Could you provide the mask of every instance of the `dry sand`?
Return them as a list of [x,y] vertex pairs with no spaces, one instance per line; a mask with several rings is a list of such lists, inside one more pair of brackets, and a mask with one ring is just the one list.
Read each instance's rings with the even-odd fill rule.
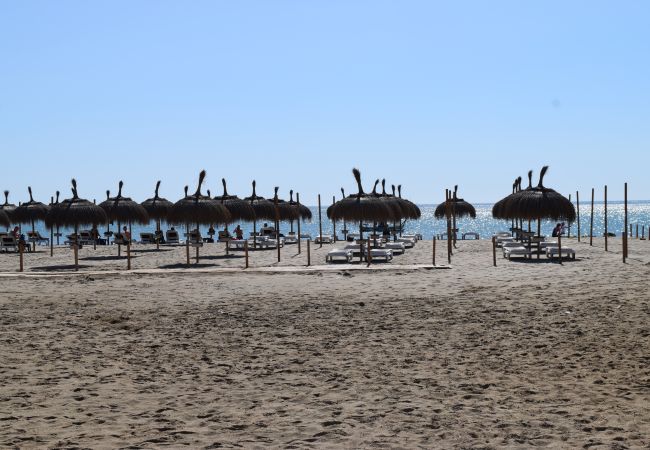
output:
[[[406,266],[431,262],[431,243],[426,241],[377,272],[342,265],[328,271],[247,272],[223,273],[214,268],[243,266],[241,256],[226,258],[214,245],[201,251],[208,256],[201,270],[181,270],[185,249],[137,252],[133,265],[140,273],[124,272],[125,260],[106,257],[116,249],[82,250],[82,273],[70,274],[71,252],[60,248],[52,260],[46,251],[25,257],[29,276],[17,276],[17,256],[0,254],[0,414],[0,447],[156,448],[164,446],[202,448],[331,447],[522,448],[541,445],[556,448],[649,448],[650,438],[650,242],[631,241],[630,262],[623,266],[619,254],[571,241],[579,260],[565,263],[499,261],[493,268],[490,242],[461,242],[450,270],[411,269]],[[255,267],[274,264],[275,251],[254,253],[250,264]],[[281,266],[304,265],[305,259],[288,246]],[[314,264],[322,264],[325,250],[312,249]],[[438,262],[443,264],[443,248],[438,247]],[[620,239],[613,242],[619,252]]]

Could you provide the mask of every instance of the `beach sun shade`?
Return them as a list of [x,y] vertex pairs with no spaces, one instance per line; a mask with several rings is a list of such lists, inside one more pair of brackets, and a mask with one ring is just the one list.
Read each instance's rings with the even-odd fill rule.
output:
[[155,189],[155,194],[153,198],[150,198],[142,202],[141,205],[146,211],[150,219],[158,221],[162,220],[166,220],[169,213],[173,205],[173,203],[166,199],[159,196],[159,188],[162,181],[157,181]]
[[272,201],[266,199],[262,197],[256,195],[256,182],[257,181],[253,180],[252,185],[253,191],[251,196],[245,198],[244,200],[250,203],[254,210],[257,220],[275,220],[275,207]]
[[393,220],[393,213],[386,203],[379,198],[375,196],[365,193],[362,188],[360,171],[355,168],[353,174],[357,183],[358,193],[349,196],[337,202],[328,209],[328,217],[332,220],[337,220],[356,221],[360,222],[367,221],[375,221],[380,222]]
[[[476,211],[473,205],[467,202],[463,199],[457,197],[457,191],[458,187],[456,184],[451,202],[451,206],[454,216],[460,218],[467,217],[476,218]],[[437,219],[441,219],[446,217],[446,201],[438,205],[435,210],[434,215]]]
[[574,206],[568,199],[552,189],[548,188],[543,185],[543,180],[548,170],[548,166],[544,166],[541,171],[538,185],[534,187],[531,186],[524,190],[514,194],[505,202],[504,209],[506,219],[512,219],[535,220],[548,219],[556,221],[564,221],[573,222],[576,218],[576,211]]
[[374,185],[370,195],[385,203],[384,204],[388,207],[391,212],[391,220],[396,221],[401,220],[403,212],[399,203],[393,198],[389,197],[384,190],[384,194],[380,194],[377,192],[377,188],[380,181],[381,180],[377,179]]
[[228,223],[232,218],[226,207],[219,202],[207,196],[201,195],[201,187],[205,179],[206,171],[204,170],[200,172],[199,180],[196,192],[191,195],[187,195],[175,203],[169,213],[169,221],[176,224],[195,224],[199,225],[222,224]]
[[10,227],[10,221],[8,216],[5,211],[0,209],[0,226]]
[[[509,198],[517,192],[519,191],[521,184],[522,178],[518,177],[514,182],[512,186],[512,193],[498,201],[493,205],[492,212],[492,216],[497,219],[505,219],[505,205]],[[529,171],[529,178],[532,178],[532,171]]]
[[222,179],[223,189],[223,195],[214,197],[215,200],[219,202],[228,209],[231,216],[231,221],[253,221],[256,217],[255,211],[250,202],[240,198],[235,195],[228,195],[226,181],[223,177]]
[[[50,208],[46,205],[33,199],[32,190],[30,186],[28,189],[30,200],[17,207],[13,212],[14,222],[27,224],[31,222],[32,233],[35,233],[35,222],[42,221],[46,221],[48,214]],[[35,252],[36,241],[33,241],[33,249]]]
[[4,193],[5,199],[4,204],[0,205],[0,210],[4,211],[8,217],[10,221],[13,220],[13,213],[16,208],[16,205],[8,202],[9,191],[5,189]]
[[291,221],[299,219],[299,214],[297,209],[291,206],[289,202],[278,198],[278,193],[279,187],[274,187],[274,197],[272,201],[274,207],[277,202],[277,211],[276,220],[283,221]]
[[106,201],[101,203],[100,205],[105,211],[109,220],[112,221],[116,221],[119,223],[132,223],[147,224],[149,221],[149,215],[144,207],[130,198],[122,196],[123,181],[119,181],[118,195],[114,198],[110,198]]
[[[407,199],[402,198],[401,190],[402,186],[398,184],[398,199],[402,202],[406,204],[408,208],[408,214],[410,215],[404,218],[412,219],[416,220],[421,218],[421,211],[419,207],[414,203]],[[392,185],[393,195],[395,195],[395,187]]]
[[294,201],[293,196],[294,191],[290,189],[290,197],[289,204],[296,210],[299,217],[303,220],[311,220],[313,216],[311,210],[307,207],[301,204],[296,201]]

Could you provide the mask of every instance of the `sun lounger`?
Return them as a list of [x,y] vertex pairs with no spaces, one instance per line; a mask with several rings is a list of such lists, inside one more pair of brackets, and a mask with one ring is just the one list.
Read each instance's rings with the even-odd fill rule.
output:
[[505,256],[509,261],[513,256],[522,256],[525,258],[532,258],[532,253],[528,248],[521,246],[517,246],[519,247],[509,247],[504,250]]
[[407,248],[412,248],[414,247],[416,242],[415,239],[403,237],[396,239],[396,242],[403,243],[406,249]]
[[295,244],[298,242],[298,238],[296,234],[294,233],[288,233],[286,237],[285,235],[285,244]]
[[[561,258],[567,257],[575,260],[576,256],[576,252],[571,248],[563,247],[561,250]],[[559,247],[548,247],[546,250],[546,254],[548,258],[558,257],[560,251]]]
[[93,244],[94,240],[91,231],[87,230],[81,230],[83,231],[79,231],[79,243],[82,245],[89,245]]
[[328,252],[326,256],[326,262],[332,263],[336,260],[342,260],[346,262],[351,263],[353,259],[353,251],[349,249],[333,249]]
[[174,230],[167,230],[165,235],[167,244],[179,244],[180,242],[178,231]]
[[115,233],[113,243],[116,245],[128,245],[129,243],[128,241],[122,233]]
[[34,242],[39,245],[42,243],[45,243],[45,245],[49,245],[49,238],[48,238],[41,236],[39,232],[37,231],[31,232],[31,231],[27,233],[28,237],[28,241],[33,243]]
[[232,239],[234,240],[230,240],[229,245],[230,249],[244,249],[248,241],[243,239]]
[[415,239],[417,241],[422,240],[423,238],[422,234],[418,233],[414,234],[404,234],[400,237],[405,238]]
[[358,255],[362,252],[362,248],[364,248],[362,244],[349,244],[344,247],[345,250],[350,250],[354,253],[352,254]]
[[370,252],[371,260],[374,261],[378,259],[384,260],[386,262],[390,262],[393,258],[393,251],[390,249],[371,249]]
[[503,257],[506,258],[506,250],[510,249],[515,248],[523,247],[521,243],[512,241],[514,242],[506,242],[502,243],[501,247],[503,252]]
[[8,252],[10,251],[15,252],[19,251],[18,244],[18,243],[14,236],[10,236],[6,235],[8,236],[3,236],[0,241],[0,251]]
[[386,243],[383,248],[387,249],[392,250],[393,254],[401,254],[405,253],[406,247],[403,242],[393,242],[389,243]]
[[140,233],[140,243],[143,244],[155,244],[156,242],[155,234],[154,233],[144,232],[145,233]]
[[510,243],[515,242],[515,239],[513,237],[509,236],[499,236],[501,237],[496,237],[496,246],[499,247],[503,247],[501,246],[505,243]]
[[462,234],[462,240],[467,240],[468,237],[470,237],[474,240],[479,240],[480,238],[479,234],[474,232],[468,232]]
[[227,242],[232,240],[232,238],[229,232],[225,231],[218,231],[218,237],[217,242]]
[[323,243],[324,244],[329,244],[333,243],[333,237],[330,235],[318,235],[315,240],[314,242],[317,244]]

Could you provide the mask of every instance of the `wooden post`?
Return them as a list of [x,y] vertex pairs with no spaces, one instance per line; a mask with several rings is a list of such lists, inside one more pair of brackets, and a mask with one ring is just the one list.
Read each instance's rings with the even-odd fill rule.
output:
[[[567,238],[570,238],[571,234],[571,226],[572,224],[569,220],[568,224],[567,233]],[[569,197],[568,199],[570,203],[571,201],[571,196],[569,193]]]
[[594,213],[594,199],[595,191],[593,187],[592,189],[591,202],[591,209],[590,230],[590,246],[593,246],[593,233]]
[[580,213],[580,208],[579,193],[580,192],[576,191],[577,211],[577,224],[578,242],[581,242],[581,232]]
[[445,193],[446,199],[446,204],[447,226],[447,244],[448,260],[448,264],[451,264],[452,246],[451,227],[451,223],[450,198],[449,200],[450,194],[448,188]]
[[[196,260],[195,264],[199,264],[199,247],[198,242],[195,242],[196,256]],[[196,226],[197,233],[197,237],[200,236],[199,227],[199,223],[197,223]]]
[[625,205],[625,224],[623,227],[623,261],[624,263],[627,258],[627,183],[625,183],[625,195],[624,199]]
[[322,233],[322,219],[321,200],[321,196],[322,195],[318,194],[318,205],[319,225],[320,244],[320,248],[322,248],[323,244]]
[[186,223],[186,260],[187,266],[190,266],[190,258],[189,239],[189,235],[190,237],[189,230],[189,223]]
[[607,207],[608,199],[608,190],[607,185],[605,185],[604,190],[604,228],[605,250],[607,253],[608,249],[608,216],[607,218],[608,212],[608,205]]
[[156,246],[157,252],[160,248],[160,238],[161,234],[160,219],[157,219],[156,221],[157,225],[156,242]]
[[[338,242],[337,241],[336,225],[336,221],[334,220],[332,220],[333,230],[333,235],[334,243]],[[335,196],[333,196],[333,200],[332,205],[336,204],[335,203]]]
[[371,264],[371,259],[372,261],[371,254],[371,248],[370,239],[368,239],[367,244],[367,253],[366,257],[367,261],[367,266],[369,267]]
[[281,260],[280,237],[279,226],[280,221],[279,220],[278,200],[277,193],[277,187],[276,189],[276,194],[274,198],[275,214],[276,218],[275,223],[276,245],[277,251],[277,261],[280,262]]
[[[301,218],[299,217],[297,221],[298,244],[298,254],[301,254]],[[300,209],[300,206],[299,193],[296,193],[296,196],[297,208]]]
[[[54,231],[54,227],[53,224],[50,228],[51,233],[50,234],[50,256],[53,257],[53,247]],[[51,204],[55,203],[54,202],[54,197],[51,197]]]
[[249,268],[249,255],[248,244],[248,240],[245,240],[244,244],[245,260],[245,267],[246,269]]
[[75,264],[75,271],[78,271],[78,249],[79,241],[78,230],[78,226],[79,225],[75,224],[74,233],[75,239],[74,237],[73,249]]
[[496,267],[497,267],[496,247],[496,237],[493,236],[492,239],[493,258],[493,266]]
[[559,262],[561,266],[562,264],[562,239],[561,234],[562,233],[558,234],[558,242]]
[[23,240],[19,240],[19,272],[23,272],[24,266],[24,254],[23,256],[24,250],[24,245],[22,241]]
[[639,239],[639,225],[640,224],[636,223],[636,230],[635,235],[636,239]]
[[436,264],[436,238],[434,234],[432,243],[433,241],[432,248],[433,246],[432,253],[432,264],[435,268]]
[[130,239],[127,243],[126,248],[127,246],[127,270],[131,270],[131,257],[130,250],[131,246]]
[[309,267],[311,264],[311,260],[310,247],[311,239],[308,239],[307,242],[307,266]]

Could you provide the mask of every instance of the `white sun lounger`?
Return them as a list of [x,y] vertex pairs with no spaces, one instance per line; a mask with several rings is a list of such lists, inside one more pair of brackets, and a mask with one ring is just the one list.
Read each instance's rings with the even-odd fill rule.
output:
[[318,235],[315,240],[316,245],[317,244],[320,244],[321,242],[325,244],[325,243],[329,244],[333,243],[333,237],[330,235]]
[[507,259],[509,260],[514,256],[522,256],[525,258],[532,258],[532,253],[528,248],[521,246],[517,246],[519,247],[509,247],[504,250],[504,254]]
[[397,238],[397,240],[395,242],[403,243],[406,249],[407,248],[413,248],[415,245],[416,241],[415,239],[402,237],[403,238]]
[[180,242],[179,235],[178,231],[174,230],[167,230],[166,233],[166,243],[169,244],[179,244]]
[[[575,260],[576,256],[576,251],[570,248],[564,247],[561,250],[562,255],[561,255],[564,259],[564,257],[568,257],[574,260]],[[558,256],[559,254],[559,247],[548,247],[546,250],[546,254],[548,258],[553,258]]]
[[154,244],[157,242],[156,241],[154,233],[147,232],[143,232],[141,233],[140,234],[140,243],[143,244]]
[[475,240],[479,240],[480,238],[479,234],[474,232],[468,232],[462,234],[462,240],[466,240],[469,236],[470,237]]
[[370,252],[371,260],[374,261],[378,259],[382,259],[386,262],[392,261],[393,257],[393,251],[390,249],[371,249]]
[[390,250],[395,254],[401,254],[405,253],[406,247],[404,243],[402,242],[391,242],[386,244],[385,243],[384,248]]
[[328,252],[326,256],[326,262],[332,263],[336,260],[342,260],[346,262],[351,263],[353,259],[353,251],[350,249],[333,249]]

